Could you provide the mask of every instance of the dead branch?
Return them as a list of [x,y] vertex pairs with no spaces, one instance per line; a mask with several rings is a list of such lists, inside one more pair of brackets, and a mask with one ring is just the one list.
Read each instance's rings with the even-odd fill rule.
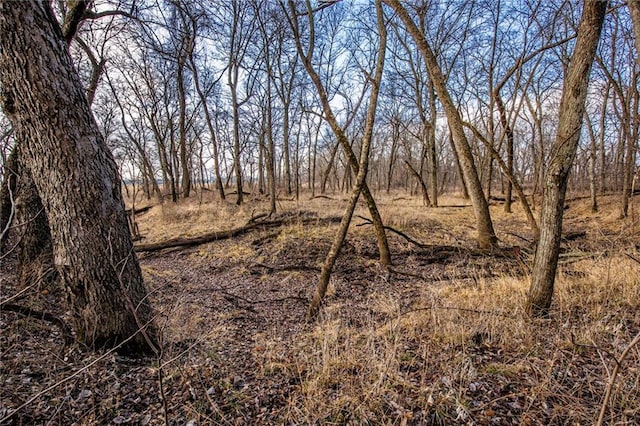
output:
[[562,241],[564,242],[568,242],[576,240],[582,238],[586,237],[586,231],[576,231],[574,232],[569,232],[565,233],[562,237]]
[[286,216],[271,220],[256,220],[262,215],[258,215],[246,224],[242,226],[228,230],[211,232],[200,236],[188,238],[177,238],[157,243],[141,244],[134,246],[136,252],[153,252],[171,248],[186,248],[221,240],[233,238],[247,233],[257,229],[268,229],[275,228],[289,224],[298,223],[305,225],[319,225],[324,224],[339,223],[341,218],[337,217],[320,218],[312,217],[300,218],[294,215]]
[[[409,242],[421,248],[425,248],[429,247],[429,246],[416,240],[412,238],[406,234],[390,226],[385,225],[383,228],[392,232],[400,236]],[[369,219],[360,215],[355,215],[366,222],[364,224],[356,225],[359,226],[368,225],[372,225],[372,221]]]
[[[148,211],[155,206],[151,205],[150,205],[141,208],[135,209],[133,212],[134,215],[136,215],[144,213]],[[126,209],[125,212],[129,215],[131,215],[132,211],[132,209]]]
[[640,264],[640,259],[639,259],[636,257],[628,253],[625,253],[625,255],[637,263]]
[[335,199],[325,195],[317,195],[312,197],[311,196],[310,200],[322,198],[323,199],[331,200],[335,200]]
[[252,266],[266,269],[272,272],[295,271],[312,271],[319,272],[320,268],[314,266],[302,265],[292,265],[274,266],[261,263],[256,263]]
[[604,423],[604,418],[615,382],[620,369],[623,362],[627,357],[633,348],[640,343],[640,333],[638,333],[625,349],[619,358],[615,359],[616,363],[607,386],[602,404],[599,415],[596,425],[600,426]]
[[518,234],[511,232],[506,232],[507,235],[510,235],[520,239],[528,243],[529,244],[533,244],[533,241]]
[[49,313],[37,311],[29,307],[25,307],[20,305],[4,303],[1,306],[1,311],[6,312],[13,312],[26,317],[48,322],[58,327],[62,333],[62,335],[66,344],[71,344],[74,340],[71,329],[63,320]]

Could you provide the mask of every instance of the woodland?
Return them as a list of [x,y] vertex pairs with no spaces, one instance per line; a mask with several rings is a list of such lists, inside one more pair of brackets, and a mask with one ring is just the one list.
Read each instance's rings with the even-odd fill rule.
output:
[[637,150],[640,130],[640,2],[633,0],[205,0],[0,0],[0,425],[231,425],[258,424],[521,425],[640,425],[640,230]]

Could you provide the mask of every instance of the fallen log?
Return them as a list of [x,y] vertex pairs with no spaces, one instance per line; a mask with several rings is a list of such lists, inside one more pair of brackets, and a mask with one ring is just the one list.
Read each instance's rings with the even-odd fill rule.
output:
[[294,215],[291,215],[271,220],[257,220],[254,218],[245,225],[232,229],[212,232],[196,237],[170,239],[162,242],[135,245],[134,250],[139,253],[144,252],[153,252],[171,248],[187,248],[212,242],[236,237],[257,229],[261,229],[265,230],[279,227],[284,225],[298,223],[305,225],[323,225],[335,223],[340,223],[341,217],[329,217],[325,218],[309,217],[301,218]]

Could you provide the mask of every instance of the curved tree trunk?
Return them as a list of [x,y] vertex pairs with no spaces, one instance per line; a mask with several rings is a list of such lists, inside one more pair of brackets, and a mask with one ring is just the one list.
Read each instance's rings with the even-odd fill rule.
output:
[[151,308],[129,234],[116,164],[94,120],[80,81],[69,54],[60,28],[48,3],[32,0],[20,2],[0,1],[0,82],[3,87],[3,107],[24,147],[23,155],[25,166],[31,173],[49,220],[53,244],[54,262],[66,290],[78,340],[90,348],[115,347],[122,353],[152,353],[157,347]]
[[543,199],[541,211],[540,238],[536,251],[532,273],[532,279],[526,309],[532,316],[547,316],[552,301],[560,244],[565,196],[569,173],[575,156],[580,136],[590,72],[601,32],[608,1],[586,0],[581,21],[578,28],[577,39],[563,87],[559,113],[559,124],[555,143],[551,149],[551,161],[546,173]]

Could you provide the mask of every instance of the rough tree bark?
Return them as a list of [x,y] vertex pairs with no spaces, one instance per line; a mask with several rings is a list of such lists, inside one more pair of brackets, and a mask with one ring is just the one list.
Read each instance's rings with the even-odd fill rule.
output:
[[15,129],[17,139],[23,141],[24,166],[30,171],[48,217],[53,244],[54,262],[66,290],[78,340],[93,349],[118,347],[120,353],[151,353],[157,349],[156,336],[152,321],[152,311],[129,233],[116,165],[93,117],[79,78],[67,50],[63,34],[47,1],[0,1],[0,79],[3,109]]
[[[4,230],[9,225],[10,209],[14,211],[13,222],[16,226],[16,230],[20,239],[18,246],[18,261],[17,274],[20,286],[27,286],[38,280],[47,285],[54,281],[57,275],[54,268],[52,246],[48,220],[29,170],[22,165],[24,161],[21,154],[21,144],[17,144],[12,151],[6,164],[6,173],[4,179],[3,193],[10,190],[13,195],[13,206],[3,203],[0,217],[0,230]],[[3,252],[3,240],[0,244],[0,253]],[[10,197],[2,196],[3,201]]]
[[565,197],[569,173],[575,156],[580,136],[590,73],[609,1],[586,0],[577,34],[577,39],[564,83],[559,112],[559,123],[556,139],[550,154],[551,160],[546,173],[540,223],[540,238],[536,251],[532,273],[532,278],[526,308],[528,313],[534,316],[547,316],[552,299],[560,245]]

